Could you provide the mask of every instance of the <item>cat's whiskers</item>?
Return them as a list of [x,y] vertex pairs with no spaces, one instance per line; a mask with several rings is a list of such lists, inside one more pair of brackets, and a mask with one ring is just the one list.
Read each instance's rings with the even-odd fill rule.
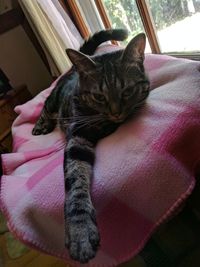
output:
[[98,117],[100,118],[95,118],[91,119],[90,117],[90,119],[80,120],[75,120],[73,121],[76,125],[80,125],[79,124],[81,125],[86,124],[88,124],[88,125],[93,123],[96,122],[97,122],[103,119],[104,118]]
[[71,123],[75,123],[79,127],[83,127],[89,125],[90,125],[95,122],[97,122],[102,119],[104,119],[105,116],[101,117],[103,116],[100,114],[96,115],[84,116],[83,115],[79,116],[75,116],[77,115],[70,117],[60,117],[56,119],[61,122],[63,126],[67,126],[71,124]]
[[104,118],[100,117],[99,118],[95,118],[92,120],[78,121],[74,121],[75,125],[72,131],[74,132],[81,129],[82,128],[89,126],[90,127],[95,127],[93,126],[97,125],[105,120]]
[[103,118],[101,114],[97,114],[99,115],[82,116],[84,115],[80,116],[77,116],[77,115],[70,117],[60,117],[56,119],[63,124],[67,125],[74,122],[74,123],[79,124],[87,122],[88,124],[99,119]]
[[75,126],[75,130],[77,130],[84,127],[90,126],[90,127],[95,124],[97,124],[102,121],[106,119],[105,115],[101,114],[96,114],[98,115],[77,115],[66,117],[58,117],[57,120],[62,122],[63,125],[66,126],[70,125],[71,123],[75,123],[76,127]]

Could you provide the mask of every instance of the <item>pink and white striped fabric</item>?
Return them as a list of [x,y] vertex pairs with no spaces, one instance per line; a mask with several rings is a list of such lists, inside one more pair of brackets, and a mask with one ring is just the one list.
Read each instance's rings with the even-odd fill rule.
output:
[[[96,149],[96,159],[92,189],[92,198],[97,211],[97,219],[101,237],[101,246],[95,258],[85,265],[90,267],[115,266],[131,258],[139,252],[159,225],[172,216],[191,193],[195,183],[195,177],[200,170],[200,63],[187,60],[177,59],[168,56],[146,55],[145,65],[151,81],[151,92],[145,107],[136,118],[120,127],[117,131],[99,142]],[[14,140],[13,153],[2,155],[4,174],[1,179],[1,208],[8,221],[8,226],[11,232],[23,242],[42,251],[65,259],[73,266],[81,266],[69,259],[68,251],[64,248],[64,229],[63,214],[64,196],[63,159],[64,137],[58,128],[46,136],[32,136],[31,131],[47,97],[56,83],[31,100],[22,106],[15,107],[18,116],[13,125],[12,131]]]

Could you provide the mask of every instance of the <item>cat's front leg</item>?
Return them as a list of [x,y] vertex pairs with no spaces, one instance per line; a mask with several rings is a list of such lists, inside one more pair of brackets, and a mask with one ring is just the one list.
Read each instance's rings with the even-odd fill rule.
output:
[[49,95],[44,104],[44,106],[38,119],[32,131],[32,134],[35,135],[44,135],[49,133],[53,131],[56,126],[56,122],[57,113],[59,108],[58,103],[56,96],[56,91],[57,93],[58,88],[55,88],[51,94]]
[[32,134],[35,135],[44,135],[49,133],[53,131],[55,127],[56,123],[56,119],[54,118],[54,114],[50,114],[46,109],[46,107],[45,106],[40,115],[40,116],[37,121],[32,131]]
[[66,245],[69,249],[70,254],[73,259],[82,263],[86,263],[95,256],[99,245],[99,235],[96,222],[95,210],[92,203],[90,195],[90,182],[92,175],[95,155],[94,154],[94,145],[82,137],[74,136],[69,139],[65,149],[64,162],[65,186],[67,192],[67,196],[65,202],[65,210],[64,208],[65,217]]

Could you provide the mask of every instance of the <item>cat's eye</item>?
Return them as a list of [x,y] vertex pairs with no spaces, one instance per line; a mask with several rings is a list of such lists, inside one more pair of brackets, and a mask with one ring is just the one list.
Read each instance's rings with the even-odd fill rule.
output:
[[133,94],[134,90],[134,88],[133,87],[129,87],[127,88],[123,91],[122,95],[124,98],[128,98]]
[[105,100],[105,96],[101,94],[93,94],[94,99],[99,102],[104,102]]

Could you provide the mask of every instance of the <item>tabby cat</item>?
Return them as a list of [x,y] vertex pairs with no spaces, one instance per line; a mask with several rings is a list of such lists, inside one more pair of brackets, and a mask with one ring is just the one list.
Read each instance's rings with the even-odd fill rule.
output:
[[95,34],[81,47],[79,52],[72,49],[67,49],[66,52],[73,65],[70,71],[60,78],[55,88],[47,99],[38,121],[32,131],[33,135],[48,134],[55,128],[57,123],[67,137],[67,141],[64,153],[64,167],[65,189],[67,196],[65,200],[64,210],[65,220],[65,242],[70,254],[71,258],[82,263],[86,263],[95,256],[100,242],[95,213],[90,194],[90,184],[95,158],[95,146],[98,140],[113,132],[116,128],[128,118],[135,113],[135,110],[143,104],[149,93],[149,81],[145,74],[143,63],[146,38],[144,33],[139,34],[129,42],[125,49],[121,49],[116,51],[92,56],[87,56],[93,54],[99,44],[108,40],[123,40],[128,37],[125,30],[117,29],[115,30],[106,30]]

